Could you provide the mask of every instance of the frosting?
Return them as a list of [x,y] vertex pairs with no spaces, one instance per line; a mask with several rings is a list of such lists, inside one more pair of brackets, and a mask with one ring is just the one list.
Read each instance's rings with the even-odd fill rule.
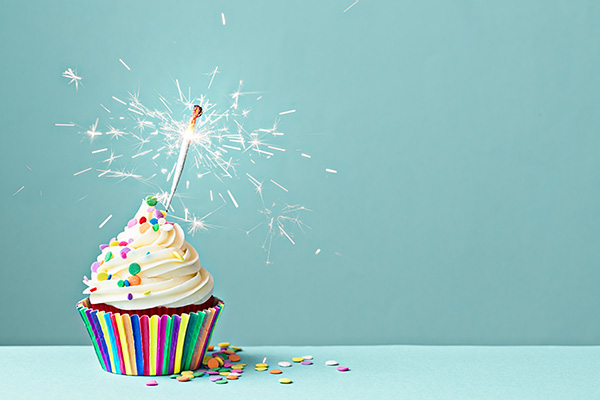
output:
[[182,229],[177,223],[167,222],[165,212],[155,209],[156,198],[148,196],[134,217],[117,237],[112,239],[109,244],[100,246],[101,253],[91,267],[91,279],[83,279],[88,288],[82,293],[89,294],[91,304],[103,303],[125,310],[139,310],[162,306],[169,307],[178,307],[206,302],[212,295],[214,283],[212,275],[201,266],[197,252],[185,239],[185,235]]

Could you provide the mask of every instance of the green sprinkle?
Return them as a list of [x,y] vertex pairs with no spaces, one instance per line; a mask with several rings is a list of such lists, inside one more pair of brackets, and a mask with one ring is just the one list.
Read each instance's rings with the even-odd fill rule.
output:
[[217,381],[214,383],[219,384],[227,384],[228,382],[227,380],[223,379]]
[[139,264],[135,263],[131,263],[129,266],[128,270],[131,275],[135,275],[139,273],[141,270],[141,268]]
[[155,206],[157,204],[157,200],[155,196],[150,195],[148,196],[147,196],[145,200],[146,200],[147,205],[151,206]]
[[144,295],[148,295],[152,292],[149,290],[148,290],[144,292]]
[[201,377],[205,375],[205,373],[200,371],[197,371],[192,374],[196,377]]
[[152,227],[154,231],[158,231],[159,229],[159,224],[154,224],[153,227]]
[[117,283],[118,286],[120,287],[124,287],[124,282],[123,280],[119,280]]
[[107,261],[111,260],[112,256],[113,256],[112,251],[111,253],[110,251],[106,253],[105,258],[105,262],[109,262]]
[[171,379],[175,379],[180,375],[176,374],[172,374],[174,375],[170,375],[169,378]]

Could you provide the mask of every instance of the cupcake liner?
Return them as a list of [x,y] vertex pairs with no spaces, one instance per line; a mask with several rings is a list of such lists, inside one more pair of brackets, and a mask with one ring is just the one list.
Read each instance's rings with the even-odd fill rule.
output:
[[215,298],[215,305],[200,311],[168,315],[137,315],[134,310],[131,314],[94,309],[87,298],[77,302],[77,308],[86,327],[101,367],[108,372],[125,375],[166,375],[199,368],[203,359],[214,328],[224,306],[222,301]]

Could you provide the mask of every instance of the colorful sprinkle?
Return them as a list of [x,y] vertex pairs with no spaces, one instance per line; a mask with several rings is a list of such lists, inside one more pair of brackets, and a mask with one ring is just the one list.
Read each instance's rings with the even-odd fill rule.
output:
[[344,372],[349,370],[349,368],[347,367],[342,366],[338,366],[337,369],[339,371]]
[[220,376],[212,376],[208,379],[211,379],[209,380],[214,382],[224,379]]
[[183,255],[182,257],[178,252],[175,251],[174,250],[172,254],[181,261],[184,261]]
[[135,218],[133,218],[128,222],[127,227],[130,228],[136,225],[137,223],[137,219]]
[[127,246],[128,243],[125,241],[120,241],[119,243],[119,247],[120,246],[122,247]]
[[152,293],[150,292],[152,291],[148,290],[143,293],[144,295],[148,295]]
[[163,224],[165,225],[161,225],[161,231],[163,231],[167,232],[173,230],[173,226],[168,224]]
[[112,251],[111,253],[110,251],[106,253],[105,258],[105,262],[109,262],[107,261],[111,260],[112,256],[113,256]]
[[243,373],[243,369],[234,368],[230,371],[233,373]]
[[286,361],[281,361],[283,362],[279,362],[278,365],[282,367],[291,367],[292,365],[292,364]]
[[153,225],[158,223],[158,219],[157,218],[153,218],[148,222]]
[[238,376],[233,374],[230,374],[226,376],[226,379],[231,380],[237,380],[238,378]]
[[157,223],[152,226],[152,227],[154,231],[158,231],[160,227],[161,226]]
[[293,357],[292,360],[294,362],[299,363],[303,361],[304,360],[303,357]]
[[147,222],[147,218],[144,216],[143,216],[139,219],[139,223],[142,224],[146,222]]
[[123,280],[119,280],[117,283],[118,286],[120,287],[124,287],[125,285],[124,286],[124,282]]
[[314,357],[310,355],[306,355],[302,357],[306,360],[312,360],[313,358]]
[[338,362],[334,360],[330,360],[325,362],[325,365],[330,366],[334,366],[338,365]]
[[313,362],[309,360],[305,360],[300,363],[303,365],[312,365],[313,363]]
[[139,230],[140,233],[142,234],[146,232],[150,227],[151,225],[149,223],[145,222],[144,223],[140,225]]
[[166,219],[164,218],[159,218],[158,220],[158,224],[161,225],[161,226],[166,224]]
[[279,382],[283,384],[288,384],[292,383],[292,380],[288,378],[283,378],[279,379]]
[[241,360],[241,357],[239,355],[235,354],[232,354],[228,356],[229,360],[233,362],[237,362]]
[[187,370],[186,371],[182,371],[181,374],[182,375],[192,375],[192,377],[194,373],[192,372],[194,371]]
[[118,246],[119,242],[118,244],[118,241],[114,240],[112,241],[111,241],[109,246],[112,247]]
[[200,371],[196,371],[192,374],[196,377],[201,377],[205,375],[205,372]]
[[269,371],[271,375],[272,374],[281,374],[282,372],[281,370],[277,369],[273,369]]
[[97,262],[92,263],[91,268],[91,272],[96,273],[100,265],[100,263],[96,261]]
[[137,263],[131,263],[129,266],[128,270],[131,275],[135,275],[139,273],[141,270],[141,268],[139,264]]
[[255,364],[255,367],[258,368],[267,368],[268,366],[268,364],[264,363],[259,363]]
[[127,257],[127,253],[125,252],[120,252],[120,255],[122,259],[126,259]]
[[97,274],[96,279],[99,281],[104,281],[108,279],[108,273],[104,271],[102,271]]
[[180,375],[175,374],[171,375],[168,377],[171,379],[175,379]]
[[98,289],[95,287],[91,288],[90,287],[90,292],[92,292],[92,293],[96,291]]
[[267,367],[256,367],[255,370],[261,372],[266,371],[267,369]]
[[109,274],[107,278],[107,280],[111,280],[112,276],[112,274]]
[[185,382],[190,380],[190,377],[188,376],[177,376],[176,379],[180,382]]
[[228,342],[222,342],[217,344],[221,349],[225,349],[229,347],[230,345],[230,343]]
[[129,300],[132,300],[133,298],[133,294],[131,293],[130,292],[127,296],[128,301]]
[[130,286],[130,282],[128,280],[124,280],[124,282],[123,282],[125,287],[129,287]]
[[229,382],[226,380],[220,380],[215,382],[217,384],[226,384]]
[[165,216],[163,214],[160,210],[156,210],[155,209],[154,214],[157,219],[159,219]]
[[151,206],[155,206],[157,204],[157,200],[155,196],[150,195],[148,196],[147,196],[145,200],[146,200],[147,205]]
[[131,286],[136,286],[141,284],[141,278],[137,275],[133,275],[129,277],[128,280]]
[[99,248],[101,251],[110,246],[107,244],[102,244],[98,246],[100,247]]
[[128,240],[128,244],[130,244],[135,240],[133,238],[129,238]]
[[146,382],[146,386],[157,386],[158,384],[156,380],[152,379],[153,380],[150,380]]
[[231,346],[232,349],[236,351],[242,351],[242,348],[240,347],[235,346]]

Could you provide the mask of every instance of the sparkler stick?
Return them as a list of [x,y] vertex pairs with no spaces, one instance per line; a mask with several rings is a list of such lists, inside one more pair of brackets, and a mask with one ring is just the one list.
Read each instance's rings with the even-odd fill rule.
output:
[[176,191],[184,166],[186,158],[191,141],[194,128],[197,119],[201,116],[203,111],[202,107],[195,105],[186,130],[183,135],[180,151],[173,179],[171,190],[166,205],[166,209],[168,212],[172,200]]

